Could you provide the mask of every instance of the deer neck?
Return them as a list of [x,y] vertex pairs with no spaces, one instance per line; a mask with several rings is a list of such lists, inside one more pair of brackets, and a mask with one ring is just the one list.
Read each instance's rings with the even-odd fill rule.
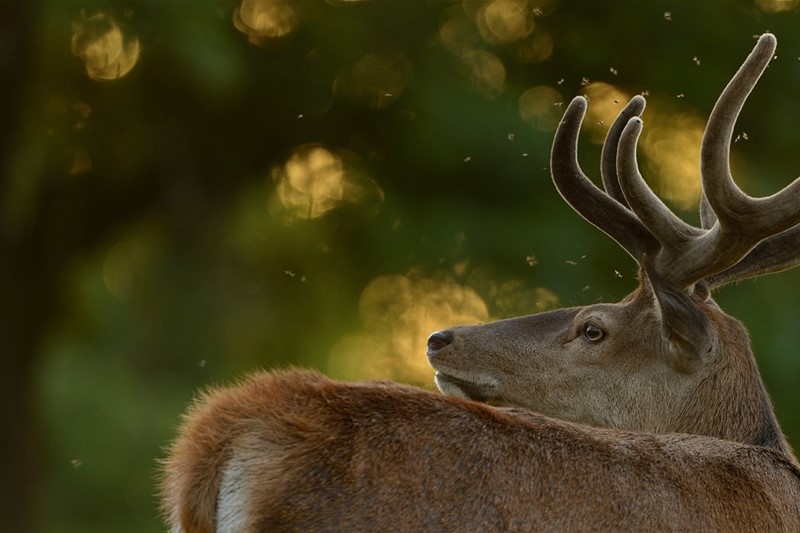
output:
[[782,431],[776,417],[772,403],[759,372],[751,347],[748,334],[741,322],[720,311],[710,316],[719,334],[719,349],[724,349],[726,353],[720,353],[686,396],[672,431],[706,435],[742,443],[774,449],[790,458],[797,465],[797,459]]

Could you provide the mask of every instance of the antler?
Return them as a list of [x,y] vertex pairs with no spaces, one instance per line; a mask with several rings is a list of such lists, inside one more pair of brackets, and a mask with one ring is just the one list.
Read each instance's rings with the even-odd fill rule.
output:
[[578,134],[586,111],[587,103],[583,97],[577,97],[570,103],[556,132],[551,155],[551,173],[556,187],[562,196],[580,215],[614,239],[637,261],[641,261],[645,255],[659,252],[660,244],[642,223],[628,208],[619,185],[616,166],[616,154],[622,129],[631,117],[640,116],[646,103],[642,97],[636,96],[628,103],[612,125],[604,143],[602,165],[603,178],[608,194],[597,187],[582,170],[577,159]]
[[586,107],[585,99],[578,97],[571,102],[557,131],[552,153],[551,170],[556,187],[565,199],[578,213],[612,237],[643,266],[679,287],[686,288],[706,279],[711,288],[758,274],[782,270],[800,263],[795,250],[800,240],[800,190],[800,178],[776,194],[763,198],[751,198],[736,185],[730,173],[729,155],[734,125],[744,103],[772,57],[777,43],[773,34],[764,34],[723,92],[712,110],[703,139],[701,151],[701,174],[703,189],[700,208],[702,228],[697,228],[682,221],[653,193],[640,174],[636,157],[637,142],[642,129],[641,113],[644,108],[644,99],[637,96],[626,106],[610,129],[604,145],[601,167],[605,192],[596,187],[581,170],[577,161],[577,137]]

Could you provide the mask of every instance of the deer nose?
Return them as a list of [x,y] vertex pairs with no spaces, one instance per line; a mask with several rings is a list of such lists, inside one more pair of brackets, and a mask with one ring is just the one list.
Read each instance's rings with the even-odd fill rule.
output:
[[428,337],[427,344],[427,355],[431,356],[452,342],[454,338],[452,332],[447,330],[445,331],[438,331],[433,333]]

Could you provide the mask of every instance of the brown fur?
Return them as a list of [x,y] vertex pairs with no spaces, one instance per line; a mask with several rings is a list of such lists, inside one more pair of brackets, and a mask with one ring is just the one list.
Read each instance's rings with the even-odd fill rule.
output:
[[[240,386],[208,393],[191,411],[166,465],[165,506],[169,515],[177,507],[184,532],[214,532],[217,493],[224,461],[241,454],[268,468],[252,472],[259,481],[250,497],[253,518],[246,531],[546,531],[798,531],[800,527],[800,471],[790,459],[772,449],[699,436],[642,434],[586,427],[522,411],[501,409],[404,386],[381,383],[344,384],[307,372],[256,373]],[[245,437],[264,443],[264,448],[236,446]]]
[[718,351],[724,352],[712,362],[701,380],[686,397],[686,401],[676,416],[672,431],[712,436],[733,441],[773,448],[793,458],[793,453],[779,427],[770,398],[765,389],[749,344],[749,337],[741,322],[724,313],[715,306],[707,305],[704,310],[712,322],[719,338]]

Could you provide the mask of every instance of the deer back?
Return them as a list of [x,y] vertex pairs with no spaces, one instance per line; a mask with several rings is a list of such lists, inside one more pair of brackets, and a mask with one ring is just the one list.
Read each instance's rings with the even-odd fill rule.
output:
[[173,446],[167,466],[167,509],[187,532],[344,531],[586,531],[609,530],[642,531],[793,531],[800,522],[800,471],[784,456],[774,450],[692,435],[634,433],[587,427],[515,409],[499,409],[474,402],[389,383],[339,383],[313,373],[294,371],[256,374],[239,386],[210,393],[189,413],[180,439]]

